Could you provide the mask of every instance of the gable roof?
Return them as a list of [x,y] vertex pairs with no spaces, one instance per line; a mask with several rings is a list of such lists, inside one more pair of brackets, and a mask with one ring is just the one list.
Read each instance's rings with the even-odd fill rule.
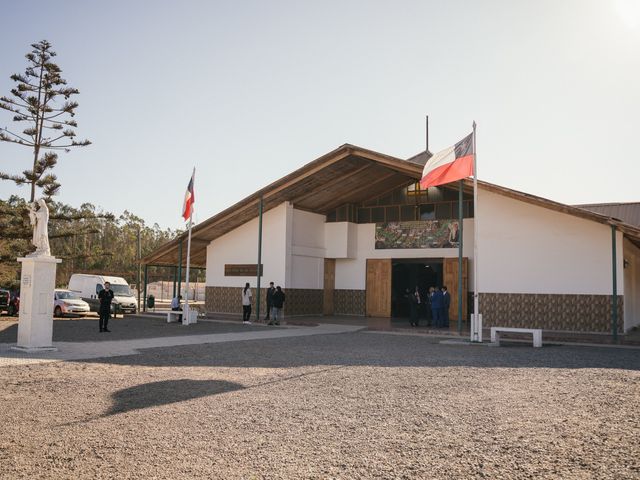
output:
[[[210,242],[258,216],[259,202],[263,199],[263,213],[287,201],[292,202],[295,208],[325,215],[340,206],[349,203],[359,203],[418,181],[422,177],[423,164],[419,163],[432,155],[427,150],[408,160],[404,160],[349,144],[345,144],[322,156],[261,189],[192,228],[191,265],[202,268],[206,267],[206,249]],[[600,223],[613,225],[627,235],[632,242],[640,247],[640,227],[628,224],[610,216],[583,208],[568,205],[479,180],[478,187],[514,199]],[[179,264],[180,246],[182,242],[182,265],[186,263],[187,231],[142,258],[142,264],[174,266]],[[464,180],[465,191],[473,192],[473,180],[468,178]]]
[[[258,207],[261,197],[263,200],[263,213],[287,201],[291,202],[299,209],[321,214],[325,214],[346,203],[356,203],[409,184],[420,178],[422,170],[421,165],[352,145],[345,144],[324,155],[252,194],[235,204],[192,228],[191,265],[198,267],[206,267],[206,247],[213,240],[258,216]],[[187,233],[185,232],[142,259],[142,264],[153,265],[177,265],[181,241],[184,245],[182,258],[186,257],[186,241]]]

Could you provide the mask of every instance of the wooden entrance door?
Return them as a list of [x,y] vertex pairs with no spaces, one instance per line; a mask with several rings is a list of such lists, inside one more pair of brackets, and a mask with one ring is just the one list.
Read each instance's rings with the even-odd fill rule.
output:
[[366,315],[374,317],[391,317],[391,298],[392,266],[391,259],[367,259],[366,274]]
[[[445,258],[443,264],[443,280],[451,296],[451,301],[449,311],[449,317],[452,322],[458,320],[458,294],[459,290],[458,286],[459,282],[458,260],[457,256],[456,258]],[[468,295],[468,258],[464,257],[462,260],[462,306],[463,322],[468,321],[468,307],[467,303]],[[449,324],[454,328],[454,323]]]
[[334,315],[334,300],[335,278],[335,259],[324,259],[324,288],[323,311],[323,315]]

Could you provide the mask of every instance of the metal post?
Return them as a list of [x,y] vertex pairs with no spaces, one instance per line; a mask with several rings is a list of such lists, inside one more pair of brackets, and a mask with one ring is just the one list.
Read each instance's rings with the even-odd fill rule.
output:
[[178,290],[177,295],[181,294],[182,271],[182,247],[183,241],[181,238],[179,245],[179,253],[178,274]]
[[182,324],[190,325],[189,300],[190,262],[191,241],[192,221],[192,217],[193,209],[191,209],[191,213],[189,218],[187,251],[186,266],[185,291],[186,290],[184,309],[184,314],[182,318]]
[[137,311],[139,312],[141,309],[141,229],[139,224],[138,226],[137,239],[138,245],[137,258],[138,262],[137,283],[137,293],[138,307]]
[[479,227],[478,204],[478,196],[477,177],[478,179],[477,164],[476,133],[476,124],[474,120],[473,125],[473,135],[474,189],[474,257],[473,261],[474,267],[474,292],[473,296],[474,302],[474,313],[472,319],[472,323],[470,335],[471,342],[482,342],[482,317],[479,311],[479,291],[478,282],[479,260],[478,249]]
[[459,336],[462,331],[463,302],[463,227],[463,190],[464,180],[459,180],[459,217],[458,239],[459,243],[458,254],[458,314],[457,329]]
[[173,268],[173,282],[172,299],[176,297],[177,276],[177,268],[175,265]]
[[614,343],[617,343],[618,339],[618,319],[617,296],[617,262],[616,239],[616,229],[615,225],[611,225],[612,239],[612,334]]
[[147,310],[147,294],[148,274],[148,265],[145,265],[144,270],[144,288],[143,303],[143,307],[145,313]]
[[259,214],[258,237],[258,254],[257,277],[257,283],[256,306],[256,321],[260,322],[260,307],[261,293],[260,289],[261,287],[261,267],[262,245],[262,233],[263,211],[263,199],[261,195],[259,203]]

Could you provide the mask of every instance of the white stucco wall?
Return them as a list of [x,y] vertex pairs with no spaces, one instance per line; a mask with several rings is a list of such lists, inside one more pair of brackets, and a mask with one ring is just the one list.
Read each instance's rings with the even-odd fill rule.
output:
[[623,257],[626,264],[624,268],[624,326],[625,332],[635,326],[640,325],[640,250],[627,240],[624,240],[624,246]]
[[[248,281],[254,288],[256,284],[256,277],[224,277],[224,264],[256,264],[258,256],[258,217],[245,224],[211,242],[207,248],[206,286],[217,286],[242,287]],[[266,212],[263,217],[262,262],[264,275],[261,281],[261,285],[266,285],[270,281],[286,286],[288,234],[287,225],[291,215],[291,207],[289,203],[284,203],[279,206]]]
[[332,222],[325,224],[325,233],[326,257],[338,259],[341,258],[356,258],[358,245],[357,243],[358,229],[358,225],[351,222]]
[[295,209],[295,207],[292,211],[292,230],[290,255],[291,275],[287,287],[305,289],[322,289],[324,280],[325,236],[325,216]]
[[[610,226],[529,204],[480,189],[478,215],[479,240],[478,245],[479,272],[478,291],[488,293],[521,293],[612,294],[612,246]],[[617,240],[618,260],[618,290],[621,295],[623,286],[622,252],[622,234],[618,233]]]
[[[479,291],[489,293],[532,293],[611,294],[611,231],[609,226],[547,209],[482,190],[479,190]],[[351,289],[364,290],[366,286],[366,259],[371,258],[443,258],[458,257],[457,249],[375,249],[375,224],[325,223],[325,216],[294,209],[289,203],[285,203],[265,213],[263,223],[263,248],[262,255],[264,270],[263,284],[273,281],[287,288],[323,288],[324,258],[336,258],[336,289]],[[224,264],[251,264],[257,261],[258,218],[211,242],[207,250],[207,286],[243,286],[247,281],[255,285],[256,277],[224,277]],[[618,261],[618,293],[627,295],[630,288],[640,288],[640,253],[633,258],[633,270],[623,270],[623,240],[620,232],[617,237]],[[464,256],[469,258],[469,289],[473,291],[473,253],[474,219],[464,219]],[[640,316],[640,299],[638,305],[625,308],[625,326]],[[634,248],[625,246],[627,255],[636,255]],[[634,278],[639,278],[635,287],[630,286]]]

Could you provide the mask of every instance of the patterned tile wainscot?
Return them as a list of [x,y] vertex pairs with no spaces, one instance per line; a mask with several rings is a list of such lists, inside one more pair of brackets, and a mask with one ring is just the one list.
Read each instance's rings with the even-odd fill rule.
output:
[[[611,329],[611,318],[612,296],[608,295],[548,294],[521,294],[479,293],[480,311],[483,316],[484,327],[497,326],[538,328],[549,330],[610,333]],[[623,296],[618,296],[618,321],[619,331],[623,330]]]
[[365,316],[366,312],[366,290],[334,290],[334,312],[338,315],[352,315]]

